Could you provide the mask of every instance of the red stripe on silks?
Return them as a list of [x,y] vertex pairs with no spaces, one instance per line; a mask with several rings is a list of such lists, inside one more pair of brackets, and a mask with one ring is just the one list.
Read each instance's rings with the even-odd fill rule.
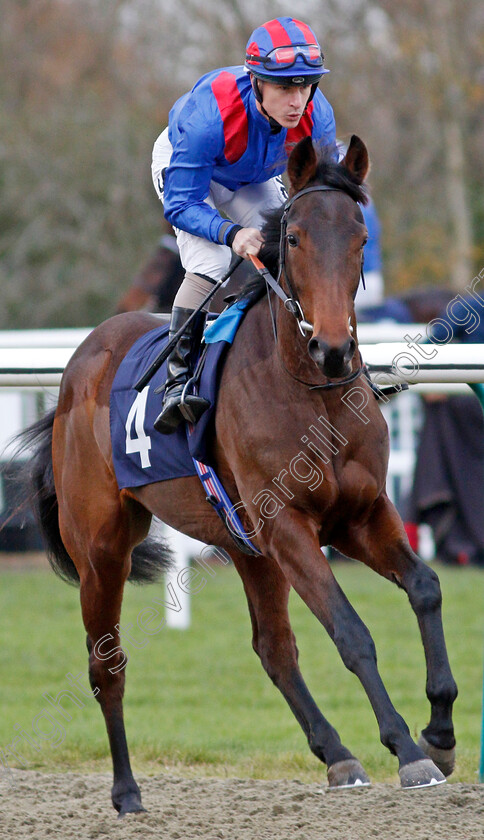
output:
[[[259,56],[260,52],[258,44],[254,41],[248,45],[247,50],[247,55]],[[248,64],[253,64],[260,67],[260,62],[252,61],[247,59],[246,62]]]
[[273,20],[265,24],[264,28],[271,37],[273,48],[280,46],[285,46],[291,43],[291,39],[286,30],[279,21]]
[[314,35],[308,26],[304,23],[300,21],[293,19],[293,23],[302,33],[305,40],[307,44],[312,44],[316,41]]
[[314,109],[314,102],[312,101],[309,105],[305,113],[302,117],[298,125],[294,128],[288,129],[285,142],[286,153],[289,155],[292,150],[297,143],[304,138],[312,135],[313,124],[312,113]]
[[240,159],[246,150],[248,141],[248,124],[246,111],[238,89],[235,76],[227,71],[223,71],[214,80],[211,87],[219,108],[223,123],[225,146],[224,154],[228,162],[233,164]]

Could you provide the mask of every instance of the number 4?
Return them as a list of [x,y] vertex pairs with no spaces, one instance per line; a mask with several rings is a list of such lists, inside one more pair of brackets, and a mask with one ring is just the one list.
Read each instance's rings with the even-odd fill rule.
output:
[[[151,438],[145,433],[144,426],[147,399],[150,386],[148,385],[137,396],[128,414],[126,422],[126,454],[139,453],[140,455],[142,468],[151,466],[149,455],[149,451],[151,448]],[[133,422],[134,422],[136,436],[132,438],[131,434]]]

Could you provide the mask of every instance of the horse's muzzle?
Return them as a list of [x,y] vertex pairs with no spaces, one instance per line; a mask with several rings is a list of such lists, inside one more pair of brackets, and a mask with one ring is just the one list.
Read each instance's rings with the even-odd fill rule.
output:
[[308,343],[308,351],[310,356],[324,375],[329,378],[334,379],[346,376],[350,373],[350,364],[355,352],[356,346],[355,338],[348,337],[346,341],[339,346],[332,346],[320,338],[313,336]]

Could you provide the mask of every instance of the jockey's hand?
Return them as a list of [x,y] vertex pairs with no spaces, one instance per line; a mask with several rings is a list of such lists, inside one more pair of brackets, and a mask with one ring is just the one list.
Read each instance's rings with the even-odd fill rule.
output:
[[260,230],[253,228],[242,228],[237,233],[234,238],[232,245],[232,249],[237,255],[247,259],[249,255],[257,256],[263,243],[263,239]]

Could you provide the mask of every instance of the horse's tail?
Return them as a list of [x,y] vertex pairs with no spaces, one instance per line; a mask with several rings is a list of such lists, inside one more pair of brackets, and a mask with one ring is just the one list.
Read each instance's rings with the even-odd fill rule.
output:
[[[16,455],[28,451],[29,457],[21,475],[22,497],[21,508],[30,507],[34,514],[42,537],[48,560],[54,572],[66,582],[78,586],[80,580],[78,572],[63,542],[60,531],[58,501],[54,482],[52,452],[53,425],[56,410],[55,408],[17,436]],[[134,549],[132,553],[132,565],[128,580],[139,584],[155,582],[166,571],[170,568],[172,556],[166,542],[149,538]]]
[[131,555],[131,570],[127,580],[133,583],[143,584],[154,583],[167,571],[173,566],[173,554],[169,547],[167,542],[157,537],[156,539],[149,537],[134,548]]
[[59,528],[58,503],[54,482],[52,456],[52,439],[55,408],[18,435],[16,439],[17,444],[16,457],[23,452],[28,452],[29,456],[21,473],[22,507],[31,507],[42,537],[49,562],[55,573],[68,583],[79,584],[79,576],[76,568],[63,543]]

